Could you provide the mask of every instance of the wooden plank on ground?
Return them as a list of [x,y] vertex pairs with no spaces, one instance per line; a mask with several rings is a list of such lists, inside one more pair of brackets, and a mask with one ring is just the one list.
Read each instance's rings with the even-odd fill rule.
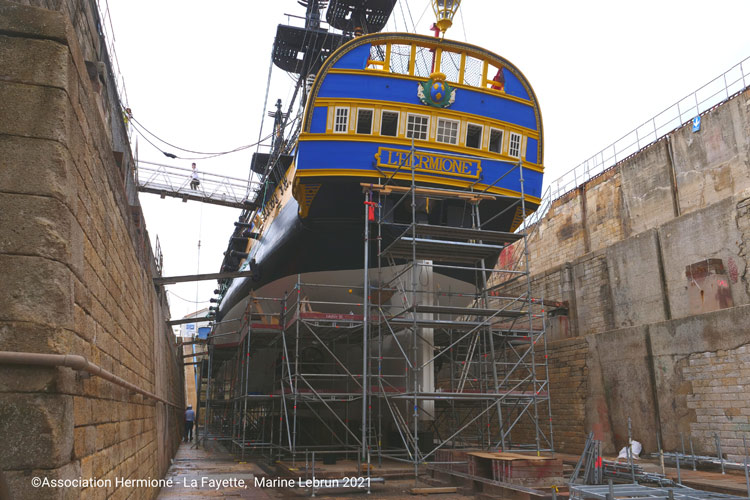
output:
[[416,487],[410,489],[409,492],[413,495],[427,495],[434,494],[457,493],[457,487]]
[[475,451],[473,452],[468,452],[467,455],[470,455],[493,460],[514,461],[519,460],[542,461],[555,460],[555,457],[545,456],[525,455],[517,453],[507,452],[483,452]]

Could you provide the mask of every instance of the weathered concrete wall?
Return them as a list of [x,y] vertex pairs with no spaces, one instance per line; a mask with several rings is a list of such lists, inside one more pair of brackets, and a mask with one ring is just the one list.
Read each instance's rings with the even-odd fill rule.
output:
[[[713,433],[720,435],[724,452],[735,458],[742,454],[740,433],[750,430],[750,368],[746,368],[750,359],[750,284],[748,280],[750,219],[750,90],[705,113],[700,133],[684,127],[629,158],[553,203],[551,210],[537,225],[529,243],[533,296],[566,302],[569,314],[550,318],[548,340],[554,432],[557,450],[581,452],[586,434],[593,430],[609,451],[616,451],[627,442],[627,421],[630,416],[635,439],[643,442],[648,452],[656,449],[658,431],[667,450],[680,447],[680,433],[692,435],[697,453],[715,454]],[[726,272],[713,277],[722,286],[723,302],[709,295],[720,293],[703,285],[700,277],[691,277],[690,265],[719,261]],[[518,244],[504,252],[505,261],[522,250]],[[521,293],[527,285],[517,283],[504,291]],[[724,309],[705,312],[705,305],[721,304]]]
[[[650,230],[613,245],[606,250],[609,274],[608,278],[613,294],[613,303],[618,306],[612,308],[614,319],[614,329],[665,320],[668,316],[661,271],[659,264],[659,246],[658,231]],[[634,266],[635,255],[638,260]]]
[[[168,311],[164,294],[152,286],[153,259],[134,190],[129,149],[121,117],[106,89],[113,84],[96,69],[96,47],[82,48],[66,14],[0,0],[0,156],[3,170],[0,179],[0,275],[4,277],[0,295],[0,350],[81,355],[118,376],[179,406],[171,407],[134,394],[98,377],[84,378],[67,368],[0,366],[0,468],[15,498],[155,498],[154,489],[32,488],[31,478],[161,478],[178,444],[184,381],[172,333],[166,326]],[[91,16],[84,9],[77,16]]]
[[597,439],[602,440],[608,452],[619,450],[627,441],[627,419],[631,419],[634,439],[641,441],[648,453],[657,450],[657,431],[667,450],[681,449],[680,434],[692,437],[696,453],[715,455],[714,433],[721,438],[723,452],[736,461],[743,456],[742,434],[750,431],[750,399],[747,394],[750,381],[750,306],[746,305],[699,315],[549,342],[548,349],[554,437],[557,450],[581,453],[587,432],[593,431]]
[[659,226],[677,216],[677,203],[675,197],[674,174],[670,158],[671,138],[662,140],[654,144],[621,162],[618,168],[612,169],[613,173],[619,174],[621,178],[621,186],[624,210],[621,216],[623,223],[629,230],[623,232],[624,236],[630,236]]
[[674,168],[680,213],[689,213],[707,206],[750,187],[750,170],[748,163],[750,156],[750,93],[745,93],[705,115],[702,120],[701,132],[692,134],[690,127],[685,127],[672,134],[674,157]]
[[[711,259],[721,259],[726,269],[726,282],[734,305],[750,304],[749,286],[746,276],[749,263],[746,246],[750,233],[750,220],[748,214],[750,203],[750,189],[702,209],[675,218],[654,229],[644,231],[599,250],[593,251],[533,275],[532,291],[535,296],[568,302],[571,333],[583,335],[689,316],[700,311],[692,310],[689,295],[691,279],[686,270],[687,266]],[[546,244],[543,239],[530,244],[533,253],[533,245]],[[516,284],[518,290],[526,284]]]
[[631,236],[659,226],[679,216],[697,211],[750,188],[750,91],[746,91],[704,114],[701,131],[693,133],[690,126],[683,127],[619,163],[593,179],[553,202],[549,212],[538,225],[530,239],[532,273],[536,274],[565,262],[570,262],[586,253],[602,249]]
[[691,314],[688,304],[688,279],[685,272],[687,265],[713,258],[721,259],[726,268],[733,269],[728,280],[734,305],[750,304],[750,296],[747,292],[745,274],[748,263],[745,256],[741,255],[741,246],[748,235],[743,233],[738,226],[745,223],[743,215],[737,211],[737,204],[747,203],[750,194],[750,190],[735,197],[730,197],[701,210],[697,210],[665,224],[659,230],[664,266],[664,273],[672,318],[686,317]]

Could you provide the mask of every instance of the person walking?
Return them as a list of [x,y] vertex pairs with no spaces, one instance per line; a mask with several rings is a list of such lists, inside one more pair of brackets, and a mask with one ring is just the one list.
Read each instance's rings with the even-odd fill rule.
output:
[[200,183],[199,176],[199,175],[196,169],[196,163],[192,163],[192,169],[190,186],[192,190],[196,190]]
[[192,439],[193,427],[195,419],[195,413],[193,410],[191,405],[188,405],[185,414],[185,441],[189,442],[193,440]]

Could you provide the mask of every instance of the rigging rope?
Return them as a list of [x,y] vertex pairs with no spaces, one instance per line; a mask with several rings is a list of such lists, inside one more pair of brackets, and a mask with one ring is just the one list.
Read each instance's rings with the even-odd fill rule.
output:
[[[207,156],[189,157],[178,156],[167,152],[152,142],[141,129],[146,130],[140,123],[131,118],[131,124],[134,130],[136,130],[143,139],[167,157],[175,159],[192,160],[201,160],[208,159],[233,153],[245,150],[260,144],[264,141],[270,138],[272,134],[262,138],[258,142],[238,147],[234,149],[222,152],[214,153],[199,153]],[[174,146],[171,147],[181,150],[192,153],[196,152]],[[148,133],[160,141],[169,144],[155,136],[152,132]],[[138,126],[134,125],[138,122]]]
[[405,0],[404,0],[399,3],[399,4],[404,24],[404,30],[409,33],[408,24],[405,15],[404,6]]
[[[416,25],[421,22],[422,19],[430,6],[430,1],[428,1],[422,13],[417,21],[417,22],[415,25],[413,19],[414,18],[411,18],[411,12],[409,8],[409,14],[412,21],[415,27],[415,34],[416,32]],[[408,9],[408,5],[407,3],[407,7]]]
[[463,33],[465,43],[467,40],[468,42],[465,26],[464,21],[464,17],[460,8],[459,11],[461,22]]
[[172,295],[178,299],[188,303],[199,304],[210,303],[210,300],[202,301],[195,301],[187,299],[184,298],[169,290],[166,290],[168,294]]
[[[272,48],[268,73],[267,82],[264,100],[261,109],[262,114],[261,121],[261,125],[259,129],[259,140],[257,144],[259,145],[265,119],[267,105],[273,67],[273,50]],[[252,170],[250,176],[250,181],[252,177]],[[258,150],[256,148],[256,153]]]
[[180,147],[169,142],[161,138],[157,135],[146,128],[143,124],[133,117],[131,115],[130,120],[133,122],[137,123],[140,128],[159,141],[173,148],[190,153],[202,155],[214,155],[225,154],[236,151],[238,148],[234,150],[219,152],[206,152],[196,151]]

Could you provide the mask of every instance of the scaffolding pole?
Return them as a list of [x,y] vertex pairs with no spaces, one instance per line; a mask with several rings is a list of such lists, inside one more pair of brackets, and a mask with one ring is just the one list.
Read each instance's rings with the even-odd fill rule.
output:
[[[552,428],[545,335],[547,302],[534,296],[529,270],[528,228],[512,233],[489,229],[499,215],[481,208],[499,197],[471,190],[435,190],[418,182],[411,161],[411,179],[398,186],[386,184],[364,185],[364,245],[362,283],[306,283],[299,274],[292,288],[281,297],[249,298],[235,358],[215,357],[217,346],[209,343],[205,438],[211,425],[209,413],[219,406],[211,401],[218,385],[230,383],[231,403],[221,402],[221,410],[233,413],[229,433],[240,456],[255,453],[299,463],[311,452],[356,458],[369,475],[373,451],[380,465],[386,458],[410,464],[417,482],[422,463],[441,459],[439,453],[449,449],[522,450],[540,453],[553,450]],[[464,211],[465,228],[430,224],[429,199],[436,192],[436,199]],[[523,166],[517,164],[521,198],[503,200],[507,207],[498,213],[507,218],[527,214]],[[511,247],[523,253],[493,265],[499,253]],[[265,358],[266,373],[259,379],[256,356]],[[210,431],[221,440],[224,425]],[[462,276],[462,280],[443,279],[455,275]],[[542,425],[539,419],[548,418],[549,426]],[[212,381],[213,372],[224,378]]]

